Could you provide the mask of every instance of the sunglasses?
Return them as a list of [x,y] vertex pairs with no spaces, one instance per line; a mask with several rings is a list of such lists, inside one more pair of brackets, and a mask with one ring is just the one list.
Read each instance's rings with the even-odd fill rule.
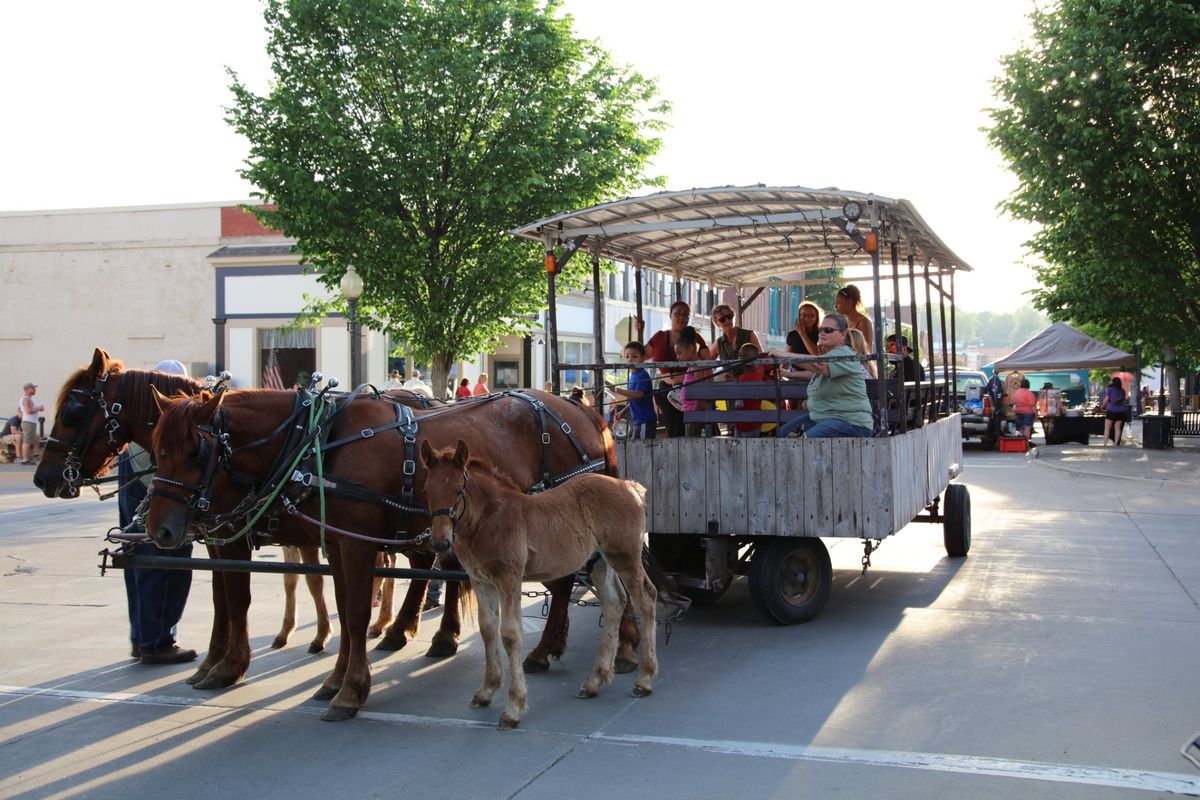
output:
[[835,327],[829,327],[823,326],[818,329],[820,333],[829,334],[838,333],[843,332],[844,329],[839,328]]
[[717,323],[723,323],[731,321],[734,317],[731,315],[723,315],[716,318]]

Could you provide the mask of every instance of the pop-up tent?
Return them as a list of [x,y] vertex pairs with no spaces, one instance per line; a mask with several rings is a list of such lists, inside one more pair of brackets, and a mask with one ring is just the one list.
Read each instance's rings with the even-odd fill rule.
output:
[[1135,368],[1135,356],[1105,344],[1059,321],[1050,325],[1033,336],[1008,355],[990,364],[995,373],[1017,370],[1024,372],[1038,372],[1062,370]]

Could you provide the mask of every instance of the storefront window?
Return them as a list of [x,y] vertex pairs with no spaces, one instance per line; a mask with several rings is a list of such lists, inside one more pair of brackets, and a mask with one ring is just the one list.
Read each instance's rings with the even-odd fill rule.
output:
[[258,334],[262,372],[260,385],[266,388],[279,388],[288,389],[297,384],[306,384],[316,367],[316,330],[311,328],[295,329],[259,329]]
[[[575,341],[559,341],[559,365],[587,364],[592,363],[593,343],[581,340]],[[590,371],[579,369],[568,369],[561,372],[561,385],[565,391],[574,385],[586,386],[591,384]]]

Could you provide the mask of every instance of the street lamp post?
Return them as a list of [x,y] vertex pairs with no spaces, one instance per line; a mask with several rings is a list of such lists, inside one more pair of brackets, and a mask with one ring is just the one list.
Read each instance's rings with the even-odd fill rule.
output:
[[361,333],[357,318],[357,303],[363,292],[363,281],[351,262],[348,267],[340,282],[340,289],[342,294],[348,302],[348,320],[347,325],[350,337],[351,351],[351,385],[355,390],[362,382],[361,357]]

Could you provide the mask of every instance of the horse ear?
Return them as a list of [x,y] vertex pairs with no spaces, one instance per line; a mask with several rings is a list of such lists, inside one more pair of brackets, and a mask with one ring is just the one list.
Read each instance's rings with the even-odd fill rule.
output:
[[220,392],[214,393],[204,392],[201,396],[201,402],[200,413],[203,417],[210,418],[216,415],[222,405],[225,392]]
[[93,359],[90,368],[91,373],[98,376],[104,374],[107,370],[111,361],[109,354],[101,348],[97,347],[94,352]]
[[[164,395],[152,384],[150,384],[151,393],[155,403],[159,410],[160,414],[165,412],[170,406],[172,402],[169,398]],[[98,350],[97,352],[103,352]]]
[[459,439],[454,454],[454,462],[456,466],[465,467],[466,464],[469,458],[469,452],[467,444],[461,439]]
[[420,457],[423,463],[428,467],[435,461],[435,453],[427,440],[422,440],[420,448]]

